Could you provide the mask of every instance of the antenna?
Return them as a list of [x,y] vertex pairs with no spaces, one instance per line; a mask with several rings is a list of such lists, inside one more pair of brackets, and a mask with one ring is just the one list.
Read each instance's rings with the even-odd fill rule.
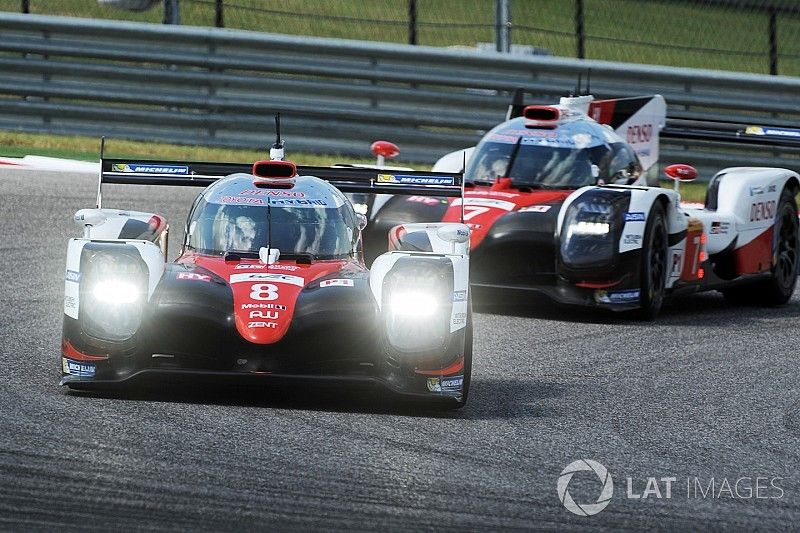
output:
[[510,120],[517,117],[522,116],[525,105],[524,104],[524,89],[520,88],[516,88],[513,94],[512,101],[508,108],[506,116],[506,120]]
[[276,135],[276,140],[270,149],[270,159],[280,161],[284,159],[284,142],[281,138],[280,127],[280,113],[276,113],[275,117]]
[[96,208],[100,209],[102,204],[102,185],[103,165],[105,142],[105,136],[102,135],[100,145],[100,166],[98,178],[98,183],[96,199]]
[[461,176],[461,223],[463,224],[465,219],[464,218],[465,190],[465,183],[464,176],[466,168],[466,150],[462,151],[463,161]]
[[571,96],[580,96],[581,85],[582,81],[582,75],[583,74],[579,73],[576,87]]

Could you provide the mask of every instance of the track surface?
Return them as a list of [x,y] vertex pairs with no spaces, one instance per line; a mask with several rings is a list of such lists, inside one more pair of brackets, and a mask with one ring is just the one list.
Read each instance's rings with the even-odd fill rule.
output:
[[[0,330],[0,530],[54,529],[195,530],[264,529],[275,526],[308,529],[530,529],[535,528],[794,529],[800,519],[800,384],[797,355],[799,299],[780,309],[735,308],[713,293],[674,302],[655,323],[642,324],[615,316],[561,311],[545,304],[476,314],[474,378],[469,406],[455,413],[414,413],[335,393],[319,396],[303,390],[254,397],[219,393],[174,393],[118,398],[69,394],[57,386],[66,241],[80,231],[70,223],[73,211],[93,204],[95,181],[92,176],[44,174],[4,170],[0,171],[1,255],[3,290]],[[606,510],[590,518],[573,515],[561,505],[555,488],[559,473],[569,462],[586,457],[606,465],[615,481],[614,496]],[[181,238],[183,221],[196,189],[107,186],[106,206],[159,212],[171,219],[173,257]],[[782,499],[686,497],[686,478],[696,476],[707,482],[746,477],[781,477]],[[677,478],[671,499],[626,499],[626,477],[633,478],[633,493],[642,493],[648,476]],[[576,473],[569,490],[580,503],[593,503],[601,489],[594,474]]]

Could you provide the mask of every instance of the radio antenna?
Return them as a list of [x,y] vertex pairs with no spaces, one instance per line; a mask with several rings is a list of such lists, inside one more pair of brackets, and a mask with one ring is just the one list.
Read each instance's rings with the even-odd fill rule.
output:
[[96,208],[100,209],[102,204],[102,182],[103,174],[104,158],[105,136],[102,135],[100,145],[100,166],[98,178],[98,183],[96,199]]
[[276,138],[275,142],[270,149],[270,159],[279,161],[284,159],[284,142],[281,138],[280,125],[280,113],[276,113],[275,118]]

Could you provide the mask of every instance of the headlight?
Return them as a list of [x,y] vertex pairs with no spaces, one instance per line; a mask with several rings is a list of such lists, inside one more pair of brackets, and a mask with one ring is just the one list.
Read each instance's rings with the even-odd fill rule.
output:
[[621,218],[629,203],[629,196],[615,191],[597,189],[586,192],[570,205],[563,221],[560,245],[561,259],[566,266],[583,269],[610,265],[614,258],[622,222]]
[[147,298],[148,278],[148,269],[135,247],[123,244],[89,243],[84,248],[81,260],[81,270],[83,274],[81,280],[80,314],[82,329],[88,336],[107,341],[120,342],[128,339],[138,330]]
[[410,257],[399,259],[384,279],[382,295],[382,313],[387,340],[392,347],[401,352],[412,353],[431,351],[444,348],[449,340],[453,293],[452,279],[452,263],[444,258],[433,258]]

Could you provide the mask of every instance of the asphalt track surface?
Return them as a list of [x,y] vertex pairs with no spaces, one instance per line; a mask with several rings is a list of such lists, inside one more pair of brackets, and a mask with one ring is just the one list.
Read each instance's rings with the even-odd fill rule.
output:
[[[57,386],[66,242],[80,233],[70,220],[75,210],[94,204],[94,177],[1,170],[0,179],[2,292],[0,323],[0,530],[79,530],[404,529],[634,529],[791,530],[800,522],[800,382],[797,362],[799,299],[780,309],[734,308],[715,293],[675,301],[655,323],[639,323],[623,317],[561,310],[541,302],[503,305],[476,314],[474,375],[469,406],[457,412],[417,412],[337,390],[320,393],[299,389],[244,394],[230,391],[161,391],[120,396],[70,394]],[[614,482],[613,498],[603,512],[586,518],[569,513],[559,500],[555,485],[563,467],[581,457],[606,465]],[[172,256],[177,252],[186,212],[197,190],[132,186],[107,186],[106,206],[160,212],[172,222]],[[721,482],[756,477],[783,478],[758,498],[730,497]],[[593,473],[576,473],[568,489],[578,503],[594,503],[602,487]],[[660,481],[661,498],[629,499],[626,478],[632,477],[631,494],[641,494],[649,477],[676,477],[669,500]],[[698,477],[706,493],[687,496],[687,479]],[[739,494],[746,497],[748,481],[740,481]],[[714,477],[713,497],[706,487]]]

